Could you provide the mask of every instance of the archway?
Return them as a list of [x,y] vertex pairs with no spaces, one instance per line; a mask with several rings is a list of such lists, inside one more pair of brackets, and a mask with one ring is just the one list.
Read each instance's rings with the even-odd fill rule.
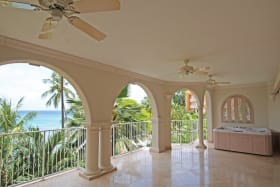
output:
[[[21,179],[37,179],[45,175],[50,175],[55,173],[64,171],[69,168],[74,167],[85,162],[84,156],[85,154],[85,129],[81,128],[70,128],[58,129],[57,128],[52,130],[39,129],[35,128],[24,130],[24,132],[19,133],[6,133],[5,135],[1,134],[0,139],[1,142],[6,142],[2,144],[0,158],[5,163],[9,163],[9,166],[5,165],[1,166],[1,177],[6,176],[5,181],[2,181],[0,186],[13,185],[13,182],[25,181]],[[82,105],[86,110],[84,118],[80,125],[82,125],[89,117],[89,113],[86,101],[82,99],[83,103]],[[11,61],[7,62],[2,62],[0,68],[7,66],[16,66],[18,61]],[[34,69],[39,68],[42,66],[48,67],[43,63],[29,61]],[[84,98],[82,93],[77,85],[71,78],[70,81],[82,98]],[[27,75],[21,78],[17,78],[16,82],[20,82],[22,84],[27,79]],[[19,126],[16,121],[16,128],[11,131],[16,132],[19,130]],[[29,85],[29,90],[35,89],[36,85]],[[24,63],[20,63],[18,64],[29,66],[26,62]],[[23,92],[19,90],[13,91],[22,94]],[[61,76],[68,77],[65,72]],[[3,146],[5,150],[9,150],[9,152],[5,151],[3,153]],[[8,83],[11,84],[11,79],[9,79]],[[11,73],[14,77],[16,73]],[[45,168],[45,170],[41,170],[40,168]],[[39,97],[42,93],[38,93]],[[51,69],[56,70],[56,68],[52,68]],[[63,71],[59,71],[60,74]],[[43,78],[49,78],[48,76]]]
[[146,87],[140,83],[129,83],[121,90],[118,96],[115,101],[113,112],[113,117],[112,140],[112,156],[125,153],[139,149],[143,147],[150,147],[152,139],[152,124],[151,120],[153,111],[153,107]]
[[200,106],[198,98],[194,91],[193,91],[189,89],[181,89],[177,91],[176,91],[171,100],[171,142],[173,146],[175,146],[179,144],[186,144],[193,143],[197,140],[198,136],[198,106]]
[[[31,72],[36,73],[36,71],[40,71],[40,73],[44,72],[44,77],[42,76],[41,75],[41,79],[36,81],[42,83],[42,85],[44,84],[42,79],[46,79],[52,78],[51,77],[52,72],[55,73],[60,76],[65,80],[66,80],[66,84],[70,85],[71,89],[77,97],[76,99],[78,99],[82,109],[83,109],[83,119],[84,117],[82,124],[84,124],[90,122],[91,116],[90,118],[90,113],[87,100],[86,99],[82,91],[79,86],[69,75],[59,68],[50,64],[43,62],[34,61],[30,60],[13,60],[15,61],[10,61],[0,62],[2,68],[8,66],[20,65],[23,67],[28,67],[30,73]],[[35,85],[29,85],[27,89],[33,91],[33,97],[37,97],[37,101],[40,97],[41,100],[41,94],[43,93],[37,93],[39,94],[34,96],[34,91],[37,89]],[[32,77],[32,75],[27,74],[19,80],[14,80],[17,82],[28,81],[26,76]],[[28,100],[29,103],[35,103],[34,100]],[[29,111],[33,108],[28,108]],[[36,80],[37,77],[32,78]],[[41,108],[42,106],[42,102],[40,106]],[[50,108],[52,110],[56,108]],[[29,80],[32,79],[31,77]],[[15,72],[18,73],[18,71]]]

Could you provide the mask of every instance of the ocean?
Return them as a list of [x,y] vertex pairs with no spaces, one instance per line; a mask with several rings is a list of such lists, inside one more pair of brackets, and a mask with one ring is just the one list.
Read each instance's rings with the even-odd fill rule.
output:
[[[61,128],[61,111],[53,111],[47,110],[45,111],[33,111],[38,113],[37,114],[35,118],[31,121],[27,123],[25,127],[30,127],[30,126],[34,127],[38,127],[41,130],[46,130],[57,129]],[[22,116],[26,115],[28,112],[32,112],[30,111],[19,111],[19,115]]]

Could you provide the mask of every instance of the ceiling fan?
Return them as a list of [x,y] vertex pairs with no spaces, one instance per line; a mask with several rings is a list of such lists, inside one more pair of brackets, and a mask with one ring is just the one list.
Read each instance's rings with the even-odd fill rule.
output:
[[43,39],[48,39],[52,37],[52,34],[57,24],[64,18],[66,18],[70,24],[87,34],[98,41],[103,40],[106,36],[105,34],[86,22],[80,18],[75,15],[82,13],[86,13],[106,11],[119,10],[120,8],[120,4],[119,0],[0,0],[0,6],[6,6],[16,8],[20,8],[32,10],[37,11],[45,11],[49,13],[50,17],[46,18],[45,22],[43,24],[41,31],[38,36],[38,38]]
[[210,86],[214,86],[220,84],[230,84],[230,82],[219,82],[214,79],[213,80],[213,75],[209,74],[208,77],[209,77],[207,81],[205,82]]
[[207,75],[210,68],[209,66],[202,67],[198,68],[194,68],[194,67],[189,65],[190,59],[185,59],[184,62],[184,67],[183,65],[180,69],[180,74],[184,76],[184,75],[188,75],[196,73],[196,74]]

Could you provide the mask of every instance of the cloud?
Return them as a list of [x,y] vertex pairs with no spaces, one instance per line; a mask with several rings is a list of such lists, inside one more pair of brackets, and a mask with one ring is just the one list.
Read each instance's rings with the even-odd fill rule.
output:
[[0,66],[0,96],[11,100],[13,104],[16,104],[21,97],[24,97],[23,105],[21,110],[52,110],[56,109],[52,107],[45,107],[46,99],[41,99],[41,94],[48,89],[48,85],[44,84],[41,79],[48,78],[51,76],[52,70],[42,67],[32,66],[28,64],[22,64],[19,63],[15,64],[4,65]]

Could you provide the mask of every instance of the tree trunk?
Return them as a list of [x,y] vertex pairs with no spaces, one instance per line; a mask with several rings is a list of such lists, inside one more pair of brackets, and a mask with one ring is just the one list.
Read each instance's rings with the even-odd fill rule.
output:
[[64,102],[64,80],[62,76],[61,77],[61,118],[62,128],[64,128],[64,109],[65,111]]

